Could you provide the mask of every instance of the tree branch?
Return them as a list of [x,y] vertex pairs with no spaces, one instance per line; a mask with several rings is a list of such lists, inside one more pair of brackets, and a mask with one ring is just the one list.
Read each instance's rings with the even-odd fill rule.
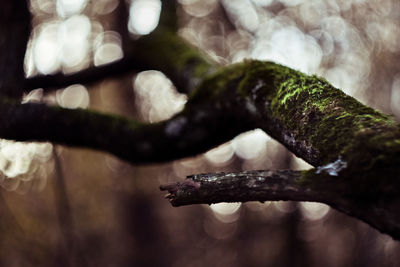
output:
[[[324,179],[322,182],[316,169],[307,171],[281,170],[268,170],[246,171],[235,173],[215,173],[199,174],[188,176],[184,181],[160,186],[161,191],[168,191],[166,197],[173,206],[179,206],[197,204],[208,204],[224,202],[271,201],[278,200],[309,201],[325,203],[340,211],[364,221],[382,232],[389,234],[396,239],[400,239],[400,216],[396,210],[400,201],[398,197],[388,197],[376,196],[367,198],[358,196],[350,195],[335,189],[336,180],[332,179]],[[316,181],[321,180],[320,185],[317,189],[304,182],[304,176],[314,175]]]
[[170,192],[166,196],[173,206],[179,206],[195,204],[209,204],[223,202],[237,202],[258,201],[262,202],[272,200],[320,201],[321,202],[328,201],[330,196],[311,189],[299,183],[302,172],[290,170],[274,170],[260,171],[245,171],[237,173],[213,173],[199,174],[188,176],[184,181],[166,185],[161,185],[159,189]]
[[96,67],[91,67],[72,74],[66,74],[60,73],[45,75],[39,75],[25,79],[24,84],[24,90],[29,91],[33,89],[40,88],[46,89],[47,91],[58,88],[68,86],[72,84],[88,84],[100,81],[108,77],[117,77],[129,72],[138,72],[148,70],[150,67],[136,60],[134,56],[127,55],[120,60]]
[[[133,162],[163,161],[197,154],[233,137],[242,131],[257,128],[261,128],[296,154],[314,166],[319,166],[335,162],[339,159],[347,165],[339,171],[341,175],[353,177],[352,179],[338,183],[336,187],[351,192],[362,194],[379,191],[387,193],[400,193],[399,171],[400,161],[400,127],[394,119],[363,105],[356,100],[330,85],[326,80],[314,76],[310,76],[272,62],[252,61],[245,62],[221,68],[213,74],[205,77],[197,88],[190,96],[184,112],[165,122],[152,125],[143,125],[118,117],[110,116],[105,119],[104,115],[82,110],[70,111],[42,106],[28,105],[4,105],[3,129],[14,129],[18,131],[0,133],[1,137],[22,140],[47,140],[72,145],[79,145],[106,150]],[[376,179],[383,170],[386,175],[386,179]],[[176,128],[180,129],[177,133],[165,134]],[[93,139],[92,133],[97,133],[98,137]],[[36,130],[25,129],[26,125]],[[74,133],[65,134],[75,128]],[[45,125],[52,125],[51,129]]]
[[143,163],[173,160],[203,152],[219,144],[227,141],[242,132],[250,129],[248,124],[240,124],[236,121],[238,117],[235,112],[222,112],[215,107],[207,105],[186,109],[169,120],[153,124],[142,123],[119,116],[79,109],[73,110],[33,103],[21,104],[2,100],[0,104],[0,138],[12,139],[19,141],[49,141],[72,146],[82,146],[110,152],[119,157],[134,163]]
[[[215,75],[208,77],[192,95],[188,103],[200,103],[204,101],[211,101],[216,103],[229,102],[233,105],[239,107],[243,117],[256,128],[260,128],[276,139],[297,155],[315,167],[335,162],[339,159],[345,163],[346,167],[339,170],[341,175],[353,177],[351,180],[345,181],[345,190],[368,193],[372,190],[382,190],[388,193],[400,192],[400,184],[398,178],[400,171],[400,126],[394,119],[362,104],[331,85],[325,79],[314,76],[310,76],[272,62],[252,61],[245,62],[220,69]],[[384,172],[386,179],[377,179]]]

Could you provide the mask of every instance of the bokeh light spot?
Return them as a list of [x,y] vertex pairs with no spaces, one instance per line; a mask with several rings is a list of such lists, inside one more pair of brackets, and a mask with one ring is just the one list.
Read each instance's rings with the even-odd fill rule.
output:
[[129,30],[134,34],[144,35],[148,34],[152,31],[157,27],[161,10],[161,1],[157,0],[133,0],[132,5],[131,3],[130,11]]
[[210,162],[215,165],[223,165],[227,164],[234,154],[234,150],[230,142],[225,144],[224,144],[217,147],[209,151],[204,155],[206,159]]
[[68,68],[74,67],[82,62],[88,56],[89,48],[89,38],[91,31],[91,24],[90,20],[87,16],[81,15],[75,15],[62,22],[60,26],[59,35],[59,42],[62,46],[61,56],[61,60],[64,66]]
[[66,17],[75,14],[80,13],[85,7],[87,3],[87,0],[57,0],[56,7],[58,15],[62,17]]
[[259,25],[259,18],[257,13],[255,9],[250,0],[221,0],[224,6],[226,11],[230,17],[234,18],[235,23],[239,26],[250,32],[256,31]]
[[102,45],[96,50],[94,60],[94,64],[95,66],[99,66],[105,64],[121,59],[123,56],[123,52],[121,46],[117,44],[113,43],[107,43]]
[[300,206],[301,208],[302,213],[305,218],[311,220],[319,220],[326,216],[330,209],[328,205],[320,203],[314,202],[301,202]]
[[242,204],[240,203],[227,203],[223,202],[223,203],[212,204],[209,206],[210,208],[213,212],[216,218],[222,222],[227,223],[231,223],[235,221],[239,218],[239,211]]
[[238,136],[232,141],[232,145],[236,154],[240,157],[244,159],[251,159],[256,158],[261,155],[265,151],[267,143],[271,138],[263,131],[257,128],[256,130],[245,133]]
[[[24,185],[33,181],[44,180],[47,179],[47,173],[46,169],[49,165],[47,163],[51,158],[53,146],[48,143],[37,143],[17,142],[0,139],[0,186],[9,191],[14,191],[18,189],[20,185]],[[26,188],[22,191],[26,192],[30,188]],[[43,181],[39,183],[41,184],[46,183]],[[43,189],[42,187],[35,189]]]
[[57,95],[56,96],[58,104],[62,107],[67,108],[73,109],[80,108],[87,108],[89,105],[89,94],[85,86],[79,84],[75,84],[68,87],[62,90],[57,91]]
[[[110,13],[115,10],[118,5],[120,1],[116,0],[96,0],[94,5],[92,7],[94,12],[100,15],[104,15]],[[122,1],[121,3],[123,3]]]
[[181,4],[184,11],[188,14],[194,17],[202,17],[206,16],[212,12],[216,7],[218,3],[218,1],[214,0],[178,0],[180,4]]
[[54,72],[59,69],[60,63],[58,57],[60,49],[58,43],[58,36],[59,22],[55,22],[42,25],[40,29],[38,29],[39,33],[34,43],[33,52],[33,56],[35,65],[39,72],[45,74],[49,74]]
[[141,114],[144,119],[151,122],[155,122],[170,118],[174,114],[182,110],[187,100],[187,96],[179,93],[176,91],[171,82],[165,75],[157,71],[145,71],[138,74],[133,80],[133,84],[135,95],[135,100]]

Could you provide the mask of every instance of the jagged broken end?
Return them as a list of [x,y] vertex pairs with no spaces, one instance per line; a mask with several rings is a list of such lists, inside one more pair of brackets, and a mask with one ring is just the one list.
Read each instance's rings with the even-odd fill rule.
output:
[[198,191],[201,186],[200,182],[197,182],[191,179],[191,176],[188,176],[184,181],[163,185],[160,186],[160,190],[169,192],[164,196],[167,200],[168,199],[172,206],[176,207],[185,205],[194,204],[191,201],[193,197],[198,195]]

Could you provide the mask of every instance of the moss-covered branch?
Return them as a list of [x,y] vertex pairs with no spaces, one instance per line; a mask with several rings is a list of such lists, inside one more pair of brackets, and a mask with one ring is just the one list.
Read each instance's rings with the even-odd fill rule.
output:
[[[226,113],[233,112],[230,117],[245,118],[245,120],[236,123],[245,123],[247,128],[261,128],[286,146],[297,155],[313,165],[318,166],[332,162],[340,157],[346,162],[348,167],[343,170],[344,174],[357,172],[360,180],[354,181],[354,186],[359,186],[361,180],[366,187],[374,185],[378,182],[374,177],[383,169],[392,176],[396,174],[400,159],[400,133],[399,126],[392,117],[380,113],[360,103],[332,86],[324,79],[313,76],[309,76],[283,66],[271,62],[251,61],[246,62],[219,69],[213,75],[204,76],[201,84],[190,96],[186,110],[194,111],[194,107],[202,109],[206,106],[211,108],[204,111],[214,122],[219,120],[218,113],[210,114],[210,110]],[[382,186],[387,186],[386,179],[381,179]],[[231,127],[225,123],[228,133]],[[167,55],[165,62],[169,60]]]
[[[309,76],[281,65],[270,62],[254,61],[245,62],[220,69],[217,73],[205,80],[201,86],[191,96],[189,103],[200,103],[206,101],[218,102],[225,101],[237,106],[241,113],[254,128],[261,128],[297,155],[316,167],[334,162],[340,158],[347,166],[341,170],[340,176],[353,176],[352,180],[347,180],[345,189],[351,193],[359,192],[365,193],[376,190],[382,190],[386,192],[400,192],[400,187],[398,179],[400,162],[400,131],[399,124],[392,118],[362,104],[331,85],[325,79],[314,76]],[[310,182],[306,176],[303,180]],[[382,172],[386,174],[381,178]]]
[[249,125],[238,123],[237,119],[241,115],[234,112],[223,112],[216,107],[208,105],[193,106],[176,115],[169,120],[160,123],[150,124],[142,123],[115,115],[106,114],[93,111],[78,109],[74,110],[31,103],[23,104],[2,100],[0,104],[0,138],[11,139],[21,141],[49,141],[72,146],[78,146],[107,151],[133,163],[142,163],[167,161],[185,157],[204,152],[212,147],[229,140],[238,134],[249,129]]
[[[254,128],[262,128],[296,154],[318,168],[303,173],[293,181],[292,186],[299,188],[308,188],[310,194],[301,200],[317,201],[312,191],[323,197],[317,200],[328,204],[344,212],[367,222],[383,232],[388,233],[396,238],[400,238],[400,218],[397,214],[400,188],[400,131],[399,126],[394,119],[362,104],[332,86],[324,79],[314,76],[309,76],[281,65],[270,62],[252,61],[245,62],[220,69],[214,74],[206,78],[196,91],[191,94],[188,105],[199,105],[205,102],[210,102],[217,106],[235,106],[243,118]],[[223,200],[209,191],[207,195],[208,201],[201,195],[199,202],[229,201],[228,199]],[[187,186],[187,182],[183,182],[183,187],[166,186],[165,189],[185,188],[180,193],[184,195],[188,192],[192,192],[196,187]],[[298,195],[288,190],[289,199],[283,191],[279,194],[281,199],[299,200]],[[265,199],[277,199],[266,191]],[[238,187],[233,191],[238,190],[245,194],[246,189]],[[247,196],[250,201],[255,199],[252,192]],[[179,201],[172,197],[174,204]]]

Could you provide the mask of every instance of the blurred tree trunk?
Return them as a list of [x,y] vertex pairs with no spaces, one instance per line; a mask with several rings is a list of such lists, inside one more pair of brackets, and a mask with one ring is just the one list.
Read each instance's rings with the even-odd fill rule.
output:
[[[22,95],[25,75],[23,67],[26,48],[30,33],[30,14],[26,0],[7,0],[1,2],[0,15],[0,97],[5,98],[20,98]],[[20,253],[26,254],[27,258],[33,257],[31,251],[27,250],[28,246],[23,246],[20,244],[29,243],[25,236],[23,231],[3,197],[3,193],[0,192],[0,264],[2,266],[8,266],[25,265],[25,259],[17,259]],[[4,180],[4,174],[0,173],[0,179]],[[14,262],[9,262],[10,257],[14,259]]]

